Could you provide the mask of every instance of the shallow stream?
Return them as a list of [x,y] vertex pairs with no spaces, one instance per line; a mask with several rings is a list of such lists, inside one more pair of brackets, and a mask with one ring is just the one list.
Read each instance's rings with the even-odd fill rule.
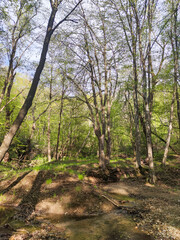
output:
[[[32,225],[27,223],[13,220],[11,220],[16,210],[11,208],[5,207],[0,207],[0,239],[6,240],[7,239],[16,239],[15,236],[19,236],[25,234],[26,238],[16,238],[19,239],[29,239],[28,236],[36,236],[33,233],[39,232],[39,237],[33,239],[48,239],[87,240],[149,240],[154,239],[145,232],[139,230],[136,226],[131,216],[126,213],[123,213],[122,210],[116,210],[106,214],[102,214],[95,216],[70,216],[66,215],[60,216],[56,215],[48,216],[40,216],[36,219],[38,220],[37,224],[33,223]],[[41,233],[40,233],[43,228],[45,232],[46,230],[45,238],[41,238]]]

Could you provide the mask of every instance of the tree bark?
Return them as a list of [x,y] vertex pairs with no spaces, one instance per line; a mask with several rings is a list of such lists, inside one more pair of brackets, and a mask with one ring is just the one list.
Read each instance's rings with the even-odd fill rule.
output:
[[51,108],[50,106],[48,113],[48,124],[47,135],[48,149],[47,154],[48,152],[47,156],[48,154],[48,162],[51,162],[51,131],[50,127],[51,119]]
[[[180,121],[178,113],[179,109],[178,110],[179,104],[179,97],[177,100],[178,91],[177,93],[178,75],[178,58],[177,39],[177,9],[179,8],[177,8],[174,14],[174,19],[172,19],[171,24],[171,45],[173,54],[174,68],[174,80],[173,95],[171,105],[170,116],[168,132],[164,154],[162,161],[162,165],[165,166],[166,164],[167,157],[170,143],[172,128],[173,115],[175,98],[176,98],[177,102],[177,107],[178,123],[180,124]],[[175,10],[174,7],[174,1],[172,1],[172,9]],[[179,130],[180,132],[180,128],[179,127]],[[180,127],[180,125],[178,126]]]
[[174,77],[176,92],[177,111],[178,122],[179,130],[179,141],[180,139],[180,103],[178,89],[178,75],[179,75],[180,78],[180,71],[179,74],[178,74],[179,64],[178,60],[179,58],[178,38],[178,32],[177,34],[178,24],[178,9],[180,5],[179,1],[178,3],[177,1],[176,6],[174,6],[174,1],[172,1],[172,7],[174,11],[174,19],[172,30],[172,35],[175,35],[174,36],[174,42],[173,40],[173,36],[171,38],[171,43],[173,51],[174,65]]
[[[0,100],[0,106],[5,95],[6,91],[7,88],[9,83],[10,83],[10,85],[9,90],[7,94],[8,96],[10,92],[12,87],[14,78],[15,76],[14,72],[13,63],[16,51],[17,43],[19,39],[18,38],[15,42],[14,37],[15,36],[12,36],[13,40],[12,41],[12,53],[11,51],[10,57],[8,69],[6,79],[5,79],[3,88],[1,93]],[[14,29],[17,27],[15,24]]]
[[151,1],[149,0],[148,5],[148,32],[149,30],[148,37],[148,80],[148,85],[146,84],[146,80],[145,63],[145,59],[143,63],[144,73],[143,71],[144,79],[144,87],[146,88],[145,91],[144,95],[145,103],[145,109],[146,129],[146,133],[148,156],[149,165],[150,177],[150,181],[154,184],[156,180],[154,168],[153,151],[152,143],[151,130],[151,113],[150,109],[151,103],[150,101],[151,97],[151,79],[152,75],[151,70],[152,65],[151,64],[151,43],[152,23],[152,10],[153,4],[154,6],[153,0]]
[[134,21],[133,17],[134,7],[136,6],[129,5],[129,9],[127,10],[124,6],[123,1],[120,1],[121,7],[124,12],[126,16],[127,22],[131,36],[131,40],[129,39],[128,34],[126,23],[122,17],[121,13],[118,9],[117,5],[113,2],[118,13],[119,18],[123,26],[123,29],[128,47],[132,57],[133,67],[133,81],[134,79],[133,86],[133,93],[134,111],[134,115],[135,135],[135,144],[136,164],[138,169],[141,170],[141,159],[140,161],[141,155],[141,142],[140,138],[141,138],[140,134],[139,121],[139,113],[138,92],[138,84],[137,63],[137,41],[138,35],[140,32],[138,26],[138,20],[136,15],[135,17],[136,21],[133,27],[133,23]]
[[[125,94],[126,101],[128,102],[128,108],[129,116],[129,120],[130,136],[131,144],[133,151],[133,155],[136,160],[136,145],[135,140],[136,138],[132,135],[134,135],[133,132],[134,122],[135,124],[134,117],[134,112],[132,108],[131,104],[129,100],[129,96],[128,96]],[[137,159],[136,162],[137,164]],[[138,163],[137,166],[138,168]]]
[[106,168],[106,164],[107,166],[106,161],[105,150],[104,152],[105,148],[105,136],[103,134],[99,137],[98,141],[99,139],[99,165],[102,170],[105,170]]
[[59,113],[59,121],[58,126],[57,139],[56,148],[55,159],[58,160],[59,160],[59,151],[58,153],[60,139],[61,129],[62,117],[64,102],[64,96],[65,92],[64,87],[64,80],[63,82],[62,92],[61,99],[61,103]]
[[107,107],[107,136],[106,147],[107,151],[106,156],[107,156],[106,158],[107,164],[109,164],[111,156],[111,149],[112,145],[111,138],[111,120],[110,116],[111,110],[111,104],[109,99],[108,98]]
[[[103,59],[105,67],[105,71],[104,88],[105,86],[104,100],[103,98],[102,89],[99,88],[99,94],[101,99],[100,104],[100,110],[99,112],[98,105],[98,101],[96,91],[95,82],[96,76],[94,76],[94,71],[95,73],[94,66],[91,56],[90,55],[89,45],[86,36],[84,36],[85,41],[86,45],[86,50],[90,65],[90,75],[91,85],[93,96],[93,100],[95,111],[95,119],[93,116],[94,122],[93,120],[94,124],[93,125],[95,133],[98,139],[99,145],[99,164],[100,168],[105,169],[107,164],[105,153],[105,140],[106,128],[105,109],[107,98],[107,77],[106,62],[105,57],[106,59],[106,54],[104,53],[106,50],[104,45],[103,54]],[[99,80],[101,86],[101,77]]]
[[50,105],[48,113],[48,126],[47,133],[48,149],[48,162],[52,161],[51,160],[51,108],[52,92],[52,80],[53,82],[52,75],[53,68],[51,65],[51,77],[50,82],[49,97],[49,105]]
[[[12,88],[15,75],[16,74],[11,74],[9,86],[8,85],[6,96],[6,103],[8,103],[10,101],[11,91]],[[6,130],[8,131],[10,128],[10,117],[13,111],[12,109],[11,111],[9,104],[7,104],[6,107],[6,121],[5,126],[6,124]]]
[[174,87],[172,100],[171,105],[170,116],[169,125],[167,137],[165,149],[164,151],[164,155],[162,161],[162,165],[165,166],[166,164],[167,157],[169,149],[170,142],[172,129],[173,125],[172,127],[173,116],[174,106],[175,99],[176,87]]
[[[149,164],[150,180],[154,184],[156,179],[154,170],[153,153],[152,145],[151,132],[151,123],[150,102],[150,92],[151,84],[150,86],[151,70],[150,60],[151,56],[151,42],[152,22],[152,8],[153,2],[149,0],[148,5],[148,20],[147,18],[148,24],[148,46],[147,50],[148,52],[146,56],[144,58],[142,43],[142,35],[138,13],[138,11],[136,7],[134,8],[135,12],[137,28],[139,43],[140,60],[142,67],[142,74],[143,90],[144,106],[145,118],[146,134],[147,152]],[[147,79],[146,72],[147,72],[146,67],[146,59],[148,56],[148,77]]]
[[[139,120],[139,112],[138,95],[137,91],[138,87],[138,79],[137,72],[136,55],[136,48],[134,45],[133,50],[133,66],[134,84],[134,89],[133,96],[135,116],[134,115],[135,131],[135,137],[136,155],[136,163],[138,168],[141,169],[141,148],[140,137]],[[135,42],[134,44],[136,44]]]

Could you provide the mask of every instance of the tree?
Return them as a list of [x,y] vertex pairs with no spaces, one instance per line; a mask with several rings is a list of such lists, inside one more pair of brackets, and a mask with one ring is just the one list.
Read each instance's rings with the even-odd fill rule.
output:
[[[146,142],[147,159],[148,159],[152,182],[154,182],[155,178],[153,158],[153,148],[151,132],[151,122],[153,111],[153,101],[157,84],[159,80],[158,78],[163,66],[163,64],[165,57],[165,52],[166,42],[160,41],[160,38],[164,25],[160,30],[154,25],[157,11],[157,1],[152,0],[144,1],[121,1],[111,0],[116,17],[118,17],[120,27],[123,31],[127,47],[131,56],[132,68],[133,81],[133,86],[134,118],[135,132],[136,154],[136,161],[140,170],[141,168],[141,163],[140,159],[141,153],[140,148],[142,144],[140,144],[140,129],[139,122],[141,123]],[[157,56],[158,62],[156,63],[154,56]],[[155,38],[151,38],[154,34]]]
[[[120,4],[119,8],[116,2],[117,1],[111,0],[111,2],[113,5],[117,14],[119,20],[122,25],[122,27],[127,45],[131,55],[132,55],[133,75],[133,81],[134,79],[133,86],[133,92],[134,112],[135,110],[134,115],[135,135],[136,156],[136,162],[139,169],[141,170],[141,160],[140,141],[140,136],[139,117],[139,113],[138,92],[138,81],[139,83],[138,76],[137,53],[138,35],[138,30],[133,15],[133,9],[129,1],[126,2],[126,7],[123,2],[123,1],[120,0]],[[122,11],[125,15],[125,19],[123,16]]]
[[177,26],[178,12],[179,2],[175,3],[177,1],[172,0],[171,3],[171,10],[172,14],[171,19],[171,25],[169,37],[170,39],[172,49],[173,63],[173,74],[174,78],[173,83],[173,90],[171,106],[170,113],[169,125],[166,143],[164,154],[162,161],[162,165],[165,166],[166,164],[167,157],[170,144],[171,134],[173,125],[173,115],[175,99],[176,97],[177,105],[177,115],[179,127],[179,135],[180,133],[180,106],[179,102],[178,85],[178,58],[179,54],[178,49],[178,45]]
[[60,139],[62,123],[62,117],[64,105],[64,101],[65,91],[66,93],[65,82],[64,84],[65,80],[63,76],[62,83],[61,98],[60,102],[59,115],[58,129],[57,134],[57,141],[56,146],[55,159],[58,160],[59,160],[60,155],[59,152],[59,147]]
[[82,32],[76,35],[82,37],[81,42],[82,42],[81,46],[77,45],[78,49],[78,56],[82,56],[79,60],[79,65],[81,68],[80,74],[77,73],[74,78],[69,75],[68,77],[74,84],[81,95],[77,97],[82,100],[88,107],[93,128],[98,141],[99,165],[102,169],[105,169],[109,163],[111,154],[111,111],[112,103],[115,97],[118,84],[118,70],[115,49],[116,44],[108,30],[108,19],[106,11],[98,1],[94,1],[92,5],[96,12],[96,16],[93,16],[95,21],[96,27],[89,20],[88,11],[82,8],[81,17],[83,20]]
[[0,99],[0,106],[4,97],[6,95],[6,130],[9,130],[10,126],[10,116],[13,110],[11,110],[9,103],[14,80],[16,73],[17,68],[20,66],[23,55],[28,47],[23,48],[24,42],[28,42],[26,38],[31,32],[33,28],[32,21],[37,13],[38,1],[31,0],[27,2],[25,1],[11,1],[11,3],[7,3],[7,1],[2,1],[1,6],[2,16],[3,20],[3,31],[2,38],[3,46],[6,50],[8,57],[8,66],[6,78],[4,80],[4,84],[1,92]]
[[36,69],[33,79],[32,84],[27,97],[22,107],[19,112],[17,117],[10,129],[8,133],[5,136],[0,148],[0,161],[2,161],[5,154],[8,150],[11,143],[16,133],[23,121],[28,111],[32,104],[40,78],[46,59],[46,57],[51,37],[54,32],[59,26],[61,24],[66,20],[82,1],[83,0],[80,0],[70,12],[60,21],[56,24],[54,26],[55,17],[58,10],[59,5],[63,2],[63,0],[57,1],[59,0],[50,0],[51,10],[50,16],[48,22],[45,38],[43,44],[43,46],[39,63]]

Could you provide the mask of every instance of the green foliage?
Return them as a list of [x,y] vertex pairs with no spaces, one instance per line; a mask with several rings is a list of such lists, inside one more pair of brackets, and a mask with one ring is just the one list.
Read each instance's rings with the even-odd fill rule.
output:
[[46,184],[48,185],[52,183],[52,179],[51,178],[46,180]]
[[67,169],[67,172],[72,175],[76,174],[74,173],[76,172],[72,169]]
[[40,155],[38,155],[31,161],[30,166],[40,166],[46,163],[47,162],[47,158],[44,157]]
[[84,174],[78,174],[78,178],[79,180],[83,180],[84,178]]
[[7,171],[7,172],[11,170],[12,169],[11,165],[6,163],[6,164],[5,166],[2,162],[0,165],[0,172],[4,172]]
[[[102,58],[102,46],[107,42],[108,87],[114,87],[115,83],[110,81],[117,78],[117,86],[111,109],[110,117],[112,149],[112,156],[118,156],[122,153],[128,156],[133,156],[135,147],[134,99],[134,83],[132,57],[126,42],[127,38],[131,46],[130,29],[125,15],[117,3],[124,25],[117,19],[117,12],[108,7],[110,2],[99,1],[99,8],[91,1],[94,11],[84,9],[87,20],[92,27],[91,38],[88,34],[88,29],[84,29],[82,25],[77,25],[78,31],[71,31],[71,27],[63,30],[56,34],[50,45],[49,53],[37,92],[31,108],[13,141],[9,150],[10,160],[19,160],[19,165],[26,163],[26,165],[37,170],[45,170],[66,171],[77,176],[82,181],[85,175],[69,168],[74,165],[97,163],[98,142],[94,132],[91,116],[97,114],[94,106],[90,114],[84,95],[85,94],[93,107],[93,96],[89,79],[89,68],[86,54],[84,41],[82,35],[87,31],[87,36],[92,63],[99,61],[99,66],[94,65],[94,74],[96,78],[95,86],[97,93],[98,116],[101,124],[102,118],[100,105],[99,88],[104,82],[105,76]],[[169,114],[172,96],[174,69],[173,52],[170,45],[170,25],[166,24],[163,31],[159,31],[160,35],[152,47],[152,56],[154,73],[158,73],[158,66],[156,59],[160,60],[163,46],[168,46],[165,50],[165,60],[159,73],[155,80],[154,93],[151,120],[151,129],[166,141],[169,121]],[[40,1],[33,0],[27,1],[10,0],[12,1],[4,1],[0,4],[2,27],[0,31],[0,46],[3,54],[11,55],[12,39],[18,40],[17,51],[14,58],[14,66],[20,55],[27,48],[26,39],[29,44],[34,37],[32,30],[36,25],[31,17],[39,13]],[[12,125],[27,95],[31,82],[27,76],[22,74],[19,69],[15,67],[16,75],[11,93],[11,98],[16,97],[19,92],[24,89],[24,91],[8,105],[11,115],[10,124]],[[50,134],[51,156],[54,161],[57,142],[57,134],[60,122],[60,111],[63,100],[63,106],[61,120],[58,152],[60,156],[61,163],[47,163],[47,153],[48,143],[47,139],[48,121],[50,121]],[[137,48],[138,100],[140,113],[145,120],[143,94],[142,71],[139,61],[139,49]],[[152,136],[155,160],[160,161],[165,144],[154,135]],[[173,131],[170,143],[178,149],[178,132],[177,111],[174,110]],[[6,108],[0,114],[0,143],[7,132],[6,123]],[[141,29],[143,50],[145,50],[148,30],[148,22],[145,14]],[[140,122],[141,148],[141,154],[146,156],[146,138],[144,134],[142,125]],[[7,68],[1,68],[0,77],[0,93],[7,74]],[[164,5],[167,11],[172,13],[173,9],[169,1]],[[28,73],[30,62],[27,58],[23,65]],[[66,75],[75,76],[76,85],[70,81]],[[137,0],[138,11],[142,10],[143,3]],[[112,160],[111,165],[116,166],[120,159]],[[102,34],[105,30],[106,40],[104,43]],[[122,27],[127,31],[127,36],[123,35]],[[7,99],[3,98],[2,107],[6,104]],[[84,93],[78,89],[78,82],[82,88]],[[125,162],[122,158],[120,163],[124,167]],[[99,74],[101,78],[101,82],[96,81]],[[153,22],[158,18],[158,14],[153,17]],[[103,98],[105,90],[102,85],[102,92]],[[71,49],[73,43],[75,51]],[[127,5],[127,12],[129,9],[130,5]],[[95,52],[97,56],[93,59]],[[50,82],[52,88],[50,93]],[[175,109],[178,107],[175,102]],[[105,113],[108,108],[105,106]],[[136,29],[134,24],[132,29]],[[145,89],[148,91],[153,89]],[[97,71],[98,66],[100,71]],[[152,88],[152,81],[150,87]]]

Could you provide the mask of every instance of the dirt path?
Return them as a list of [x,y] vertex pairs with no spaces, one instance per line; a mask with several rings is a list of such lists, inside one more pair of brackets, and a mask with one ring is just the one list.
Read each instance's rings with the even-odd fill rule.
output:
[[[0,214],[0,239],[21,240],[49,239],[88,240],[108,240],[112,239],[123,240],[180,240],[180,191],[178,188],[179,181],[178,176],[179,172],[175,169],[165,177],[165,173],[159,175],[159,179],[156,185],[145,184],[145,179],[132,177],[126,179],[118,180],[118,175],[114,178],[116,171],[112,170],[113,178],[105,178],[106,184],[102,181],[97,181],[102,177],[86,177],[82,180],[79,180],[78,176],[67,173],[63,173],[51,171],[33,171],[22,173],[9,179],[0,182],[0,201],[1,207]],[[108,183],[109,179],[119,181],[114,183]],[[15,208],[11,211],[10,206]],[[8,205],[8,208],[3,207]]]
[[137,227],[146,231],[157,239],[169,240],[170,239],[180,239],[180,190],[174,190],[173,188],[163,185],[159,185],[155,186],[148,184],[146,184],[142,181],[138,181],[126,180],[126,181],[115,183],[109,184],[103,187],[104,190],[115,195],[113,196],[115,197],[119,195],[127,197],[128,196],[132,197],[133,201],[132,203],[139,212],[139,216],[138,214],[134,216],[134,220],[137,224]]

